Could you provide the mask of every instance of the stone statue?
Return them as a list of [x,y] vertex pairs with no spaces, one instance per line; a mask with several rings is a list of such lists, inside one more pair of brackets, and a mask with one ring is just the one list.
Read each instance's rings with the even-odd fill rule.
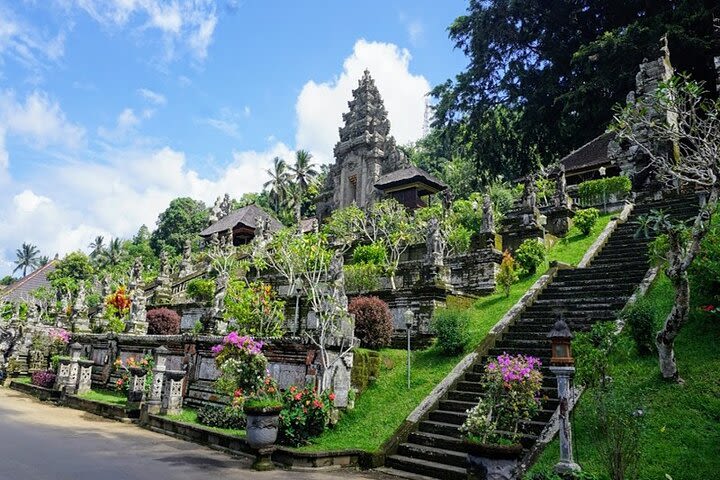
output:
[[482,214],[481,229],[481,233],[495,233],[495,228],[494,211],[492,201],[490,195],[486,194],[483,197]]
[[232,205],[231,202],[230,197],[228,193],[225,193],[225,194],[220,205],[220,214],[219,219],[221,219],[229,215],[231,210]]
[[19,342],[23,334],[21,325],[17,323],[9,322],[3,325],[0,325],[0,372],[5,372],[6,366],[7,358],[13,354],[15,345]]
[[130,333],[139,334],[147,334],[146,303],[147,300],[145,294],[144,289],[138,286],[130,292],[130,298],[131,302],[129,320],[127,327],[127,331]]
[[104,300],[107,296],[111,294],[111,279],[110,275],[106,275],[103,279],[102,281],[101,292],[102,300]]
[[224,310],[224,300],[226,295],[229,282],[229,274],[227,271],[223,271],[216,277],[215,284],[215,291],[211,311],[211,319],[221,317]]
[[530,174],[525,177],[524,184],[524,189],[522,199],[522,206],[526,209],[532,210],[536,208],[536,194],[535,179],[534,175]]
[[73,307],[74,313],[78,318],[82,318],[87,317],[88,313],[88,307],[86,297],[85,285],[81,281],[79,288]]
[[189,238],[184,243],[182,257],[179,270],[179,277],[184,277],[188,275],[193,272],[192,263],[192,242]]
[[448,188],[442,192],[442,204],[443,212],[446,214],[451,210],[453,201],[454,200],[453,195],[449,188]]
[[332,300],[335,308],[343,312],[347,312],[348,302],[345,290],[344,267],[344,258],[343,253],[339,250],[335,250],[335,251],[328,270],[328,282],[332,289]]
[[553,199],[555,207],[562,207],[567,206],[566,179],[564,166],[560,164],[557,175],[555,179],[555,190]]
[[158,278],[160,279],[162,277],[169,278],[170,274],[170,267],[169,262],[168,255],[166,251],[162,251],[159,257],[160,262],[159,269],[159,273]]
[[221,232],[219,239],[219,246],[222,251],[228,251],[232,246],[232,232],[229,228],[228,230]]
[[265,233],[265,225],[264,218],[261,216],[256,216],[255,221],[256,225],[254,233],[254,239],[260,239],[264,237]]
[[440,228],[440,222],[435,218],[430,218],[428,222],[428,232],[426,238],[426,264],[436,266],[443,266],[443,245]]
[[222,203],[221,197],[218,196],[213,206],[210,210],[209,219],[209,225],[212,225],[218,221],[221,217],[222,213],[221,206],[221,201]]
[[220,245],[218,233],[217,232],[213,232],[210,236],[210,237],[207,243],[210,248],[216,248]]
[[128,289],[131,290],[139,286],[142,282],[142,276],[143,266],[141,257],[136,257],[133,265],[130,272],[128,285]]

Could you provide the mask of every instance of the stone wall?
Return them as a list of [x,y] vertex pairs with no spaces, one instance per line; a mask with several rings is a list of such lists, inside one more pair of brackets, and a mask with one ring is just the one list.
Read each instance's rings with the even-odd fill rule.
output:
[[[73,340],[83,345],[83,355],[95,362],[93,369],[93,383],[94,387],[113,388],[120,374],[111,366],[118,357],[124,361],[131,356],[137,358],[153,353],[158,347],[163,346],[169,350],[167,370],[182,370],[187,372],[184,387],[184,405],[194,407],[209,403],[214,404],[225,403],[229,400],[215,392],[214,383],[219,374],[210,348],[223,340],[221,336],[163,335],[143,335],[87,334],[73,336]],[[305,342],[299,338],[268,339],[263,353],[268,357],[270,373],[282,389],[294,385],[304,385],[309,382],[321,382],[321,369],[316,347]],[[331,385],[336,395],[336,406],[345,407],[350,384],[353,353],[349,353],[336,364],[332,374],[326,377],[332,379]]]

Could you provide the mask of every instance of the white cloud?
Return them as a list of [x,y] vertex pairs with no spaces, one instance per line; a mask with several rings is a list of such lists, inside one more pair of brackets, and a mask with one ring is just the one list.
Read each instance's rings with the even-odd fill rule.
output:
[[338,129],[342,124],[342,113],[348,110],[347,102],[351,99],[351,91],[356,88],[364,70],[369,69],[384,101],[391,124],[391,132],[400,145],[421,138],[426,95],[430,89],[430,84],[423,76],[410,73],[409,68],[411,57],[409,51],[388,43],[370,42],[361,39],[356,42],[352,54],[344,60],[342,72],[333,80],[320,83],[311,80],[305,84],[296,102],[296,111],[298,126],[296,137],[297,146],[312,151],[318,160],[326,163],[332,161],[332,152],[334,144],[338,141]]
[[[209,126],[219,131],[232,138],[240,138],[240,128],[239,121],[241,117],[239,113],[228,107],[222,107],[218,114],[212,117],[207,117],[196,120],[198,123]],[[251,114],[248,106],[243,109],[243,114],[246,118]]]
[[412,18],[405,14],[402,11],[399,15],[400,22],[403,24],[407,32],[408,37],[411,44],[415,46],[419,44],[423,38],[424,32],[424,26],[421,20],[416,18]]
[[26,140],[34,147],[43,148],[49,145],[57,145],[72,149],[77,149],[85,144],[85,130],[80,126],[69,122],[57,102],[49,98],[47,94],[37,91],[29,94],[24,101],[19,101],[13,91],[7,90],[0,93],[0,127],[3,127],[8,135],[16,135]]
[[23,214],[33,213],[40,205],[52,203],[50,199],[46,197],[37,195],[30,190],[26,189],[13,197],[13,203],[18,213]]
[[157,92],[144,88],[139,88],[138,92],[142,97],[151,103],[155,105],[162,106],[166,104],[167,100],[165,96]]
[[[135,132],[136,127],[141,123],[141,119],[137,116],[132,108],[126,108],[116,117],[116,125],[110,129],[103,127],[98,127],[97,131],[99,136],[106,140],[115,141],[123,140],[130,133]],[[142,118],[151,118],[153,110],[143,111]]]
[[177,46],[182,46],[189,51],[194,58],[201,61],[205,59],[214,34],[218,19],[216,11],[216,0],[175,1],[167,2],[159,0],[74,0],[75,5],[86,12],[99,23],[107,27],[124,28],[129,25],[141,32],[153,30],[159,31],[163,38],[166,60],[172,60],[176,55]]

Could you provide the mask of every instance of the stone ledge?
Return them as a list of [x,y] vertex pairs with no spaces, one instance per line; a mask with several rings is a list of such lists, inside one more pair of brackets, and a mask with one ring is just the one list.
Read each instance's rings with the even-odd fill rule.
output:
[[62,403],[64,406],[85,411],[103,417],[123,422],[137,422],[140,414],[140,410],[129,410],[125,407],[86,399],[73,395],[66,395]]
[[60,391],[55,390],[42,387],[28,383],[24,383],[13,380],[10,383],[10,388],[35,397],[42,401],[60,401]]

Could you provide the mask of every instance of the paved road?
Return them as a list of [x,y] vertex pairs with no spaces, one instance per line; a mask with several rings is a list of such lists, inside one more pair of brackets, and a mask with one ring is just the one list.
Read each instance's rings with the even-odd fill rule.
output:
[[0,480],[209,480],[250,479],[277,480],[286,478],[311,480],[350,479],[380,479],[379,474],[350,471],[302,472],[277,470],[272,472],[255,472],[249,469],[251,461],[246,457],[234,457],[194,444],[145,430],[133,425],[118,423],[80,411],[43,403],[7,388],[0,387]]

